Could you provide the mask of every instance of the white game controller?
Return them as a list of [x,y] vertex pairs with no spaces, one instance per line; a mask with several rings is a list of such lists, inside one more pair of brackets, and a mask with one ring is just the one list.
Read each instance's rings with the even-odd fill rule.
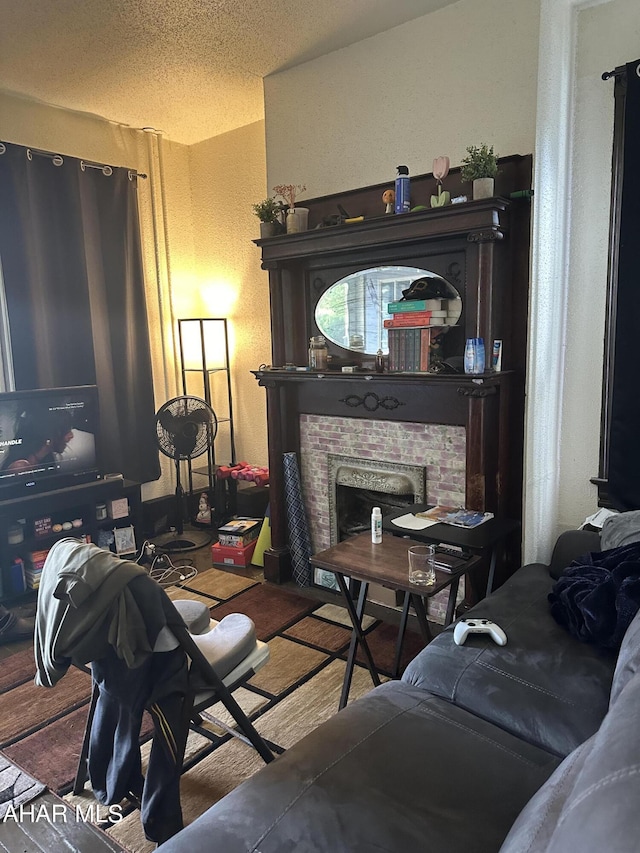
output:
[[496,644],[503,646],[507,643],[507,638],[505,633],[502,628],[490,620],[484,619],[464,619],[456,623],[453,634],[454,642],[458,645],[463,645],[469,634],[489,634]]

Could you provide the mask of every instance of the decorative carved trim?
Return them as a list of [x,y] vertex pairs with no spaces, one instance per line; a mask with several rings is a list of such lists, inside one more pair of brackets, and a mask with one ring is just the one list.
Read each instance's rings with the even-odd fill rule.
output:
[[382,408],[388,411],[394,410],[399,407],[407,404],[392,396],[381,397],[373,392],[368,392],[362,396],[354,394],[349,394],[344,398],[340,398],[339,402],[344,402],[348,407],[355,408],[362,406],[367,412],[375,412],[378,408]]
[[483,386],[457,387],[457,393],[461,396],[479,398],[483,398],[493,396],[497,393],[497,388],[494,386]]
[[492,242],[502,240],[504,236],[503,232],[497,229],[485,229],[487,230],[482,230],[470,232],[467,237],[467,241],[474,243]]

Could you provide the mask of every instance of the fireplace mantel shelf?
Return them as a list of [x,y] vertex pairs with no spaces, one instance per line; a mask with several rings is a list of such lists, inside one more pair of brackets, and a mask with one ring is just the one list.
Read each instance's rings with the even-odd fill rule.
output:
[[270,269],[279,263],[313,255],[317,258],[325,254],[332,254],[374,247],[383,242],[387,244],[419,242],[423,243],[458,236],[479,242],[500,240],[506,235],[508,227],[505,216],[512,202],[503,198],[493,198],[488,200],[474,201],[397,216],[374,217],[352,225],[331,226],[293,234],[280,235],[253,241],[262,248],[263,268]]
[[437,385],[452,385],[470,388],[497,385],[502,379],[513,371],[494,372],[475,375],[467,374],[437,374],[424,372],[408,373],[386,372],[381,374],[361,369],[355,372],[343,373],[339,371],[299,371],[282,368],[262,368],[251,372],[257,379],[260,385],[265,385],[276,382],[332,382],[339,382],[350,383],[357,382],[390,383],[433,383]]

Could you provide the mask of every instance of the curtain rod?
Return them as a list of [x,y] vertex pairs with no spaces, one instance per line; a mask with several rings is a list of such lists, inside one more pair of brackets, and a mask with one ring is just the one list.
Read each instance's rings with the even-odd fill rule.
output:
[[[26,147],[26,153],[27,159],[32,160],[34,154],[51,158],[53,165],[58,166],[64,165],[64,157],[58,153],[30,147]],[[80,160],[80,167],[83,172],[88,168],[101,170],[105,176],[110,176],[113,172],[113,167],[107,164],[103,164]],[[133,169],[128,169],[128,176],[131,181],[134,177],[138,178],[147,179],[147,174],[140,173]],[[0,155],[5,153],[6,149],[6,145],[0,141]]]
[[617,77],[621,76],[626,73],[626,65],[622,65],[617,67],[611,71],[603,72],[601,76],[601,80],[605,81],[613,77]]

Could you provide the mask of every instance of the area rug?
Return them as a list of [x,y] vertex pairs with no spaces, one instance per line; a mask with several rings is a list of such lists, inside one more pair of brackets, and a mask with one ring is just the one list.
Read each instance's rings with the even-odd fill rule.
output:
[[0,755],[0,820],[4,819],[10,809],[16,809],[32,800],[45,789],[45,785],[37,781],[4,757]]
[[[255,623],[258,637],[269,644],[270,660],[234,697],[266,740],[286,749],[337,712],[351,632],[347,614],[339,605],[327,604],[283,588],[213,568],[198,575],[185,588],[169,590],[172,598],[189,598],[206,602],[216,620],[232,612],[246,613]],[[88,783],[79,798],[70,794],[81,747],[90,693],[90,677],[79,670],[70,670],[52,691],[33,685],[34,666],[31,649],[21,647],[15,654],[3,658],[0,669],[0,754],[74,805],[86,806],[93,801]],[[213,722],[204,722],[214,741],[194,732],[190,733],[181,788],[185,822],[190,822],[264,765],[257,754]],[[396,629],[368,617],[364,623],[374,658],[381,672],[389,675],[393,663]],[[132,853],[146,853],[155,847],[144,839],[138,811],[130,811],[123,820],[106,829],[113,841]],[[373,688],[369,671],[359,663],[355,668],[350,701]],[[417,635],[407,632],[403,660],[406,664],[423,645]],[[235,725],[223,706],[210,709],[224,724]],[[147,718],[141,734],[142,741],[148,741],[153,727]],[[144,757],[150,748],[148,742],[142,748]]]

